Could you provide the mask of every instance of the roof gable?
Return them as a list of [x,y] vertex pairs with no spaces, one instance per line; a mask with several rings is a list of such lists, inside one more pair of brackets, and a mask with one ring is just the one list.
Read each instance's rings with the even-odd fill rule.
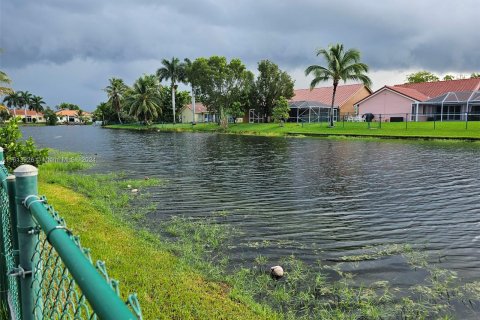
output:
[[[313,90],[307,89],[300,89],[294,90],[294,97],[289,101],[314,101],[319,102],[326,105],[331,105],[333,92],[333,86],[328,87],[324,87],[314,88]],[[363,84],[353,84],[351,85],[341,85],[337,87],[335,98],[335,106],[340,107],[343,105],[351,98],[360,90],[365,87]],[[368,92],[371,90],[367,88]]]
[[428,100],[430,98],[425,95],[413,89],[408,88],[404,88],[393,86],[384,86],[376,91],[370,95],[354,103],[356,105],[360,104],[376,96],[380,93],[384,91],[389,91],[395,94],[398,94],[404,97],[413,101],[414,102],[419,102]]
[[[195,105],[195,113],[197,114],[202,113],[206,113],[208,112],[206,106],[205,107],[202,103],[196,102]],[[193,109],[192,104],[189,104],[185,106],[183,110],[186,109],[192,110]]]

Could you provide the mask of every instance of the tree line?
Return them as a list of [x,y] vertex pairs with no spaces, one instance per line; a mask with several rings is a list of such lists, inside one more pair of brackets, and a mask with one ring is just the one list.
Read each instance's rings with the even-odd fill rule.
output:
[[[294,82],[288,73],[282,70],[274,63],[268,60],[261,60],[258,64],[258,74],[256,78],[240,59],[228,60],[221,56],[212,56],[208,58],[198,58],[193,61],[186,59],[182,61],[174,57],[170,60],[162,59],[162,65],[154,74],[141,76],[131,87],[127,86],[121,78],[111,78],[105,90],[108,100],[100,104],[94,113],[96,117],[109,122],[131,122],[140,121],[147,125],[155,121],[176,122],[178,111],[189,102],[200,101],[212,115],[216,113],[218,122],[222,127],[227,127],[229,117],[235,119],[244,115],[248,110],[253,109],[267,122],[271,120],[286,120],[288,116],[288,100],[294,96]],[[336,90],[339,83],[354,80],[371,87],[371,81],[367,75],[368,66],[360,61],[360,52],[355,49],[345,49],[342,44],[334,44],[325,49],[319,49],[316,54],[324,60],[325,65],[311,65],[305,71],[305,76],[312,75],[311,90],[320,82],[333,81],[333,91],[330,115],[331,126],[333,126],[333,116]],[[191,92],[177,91],[179,83],[190,85]],[[166,87],[161,85],[162,81],[167,81]]]
[[[107,96],[107,101],[100,103],[94,113],[96,117],[105,121],[122,123],[140,121],[145,124],[149,124],[155,121],[178,122],[178,112],[188,103],[196,101],[201,102],[211,114],[217,114],[218,123],[224,127],[228,126],[228,117],[235,119],[242,116],[250,109],[255,109],[267,122],[272,116],[273,109],[281,98],[290,99],[294,96],[294,82],[286,72],[281,70],[276,64],[268,60],[263,60],[258,63],[258,77],[249,71],[240,59],[232,59],[228,61],[226,57],[218,56],[212,56],[207,58],[198,58],[193,61],[186,59],[182,60],[174,57],[170,60],[162,59],[162,65],[155,74],[143,75],[134,82],[132,86],[127,86],[122,79],[116,78],[109,79],[109,83],[104,90]],[[190,92],[178,90],[178,84],[184,84],[190,86]],[[167,85],[160,85],[165,81]]]

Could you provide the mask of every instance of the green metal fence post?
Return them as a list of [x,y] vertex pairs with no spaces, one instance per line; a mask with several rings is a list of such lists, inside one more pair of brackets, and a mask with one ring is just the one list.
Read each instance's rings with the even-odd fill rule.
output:
[[19,267],[16,273],[20,280],[21,304],[22,320],[34,320],[34,305],[36,288],[33,287],[32,282],[33,267],[37,264],[36,261],[32,261],[34,255],[34,251],[38,241],[38,234],[36,231],[36,224],[27,208],[22,203],[28,196],[37,196],[38,190],[37,181],[38,169],[30,165],[22,165],[14,170],[16,181],[16,190],[17,225],[19,254]]
[[15,195],[16,197],[15,186],[16,180],[14,175],[9,175],[7,178],[7,183],[9,203],[9,208],[11,224],[11,236],[15,265],[18,266],[19,264],[18,238],[17,229],[17,215],[16,204]]
[[[7,262],[5,246],[5,240],[9,239],[4,239],[5,235],[3,232],[3,225],[1,225],[2,219],[0,219],[0,305],[5,309],[8,305],[8,284],[7,273],[8,271],[7,266]],[[3,192],[7,192],[7,183],[3,180],[7,178],[2,173],[1,177],[2,181]],[[4,164],[3,148],[0,147],[0,165]]]

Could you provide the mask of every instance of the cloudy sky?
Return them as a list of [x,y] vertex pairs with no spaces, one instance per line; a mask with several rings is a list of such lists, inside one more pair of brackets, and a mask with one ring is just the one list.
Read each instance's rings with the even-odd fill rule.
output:
[[16,90],[27,90],[44,98],[48,105],[54,106],[63,101],[78,104],[86,110],[93,110],[98,103],[105,100],[103,89],[111,76],[120,77],[130,84],[143,73],[154,73],[159,66],[161,59],[175,57],[193,59],[200,56],[221,55],[240,58],[253,71],[260,59],[270,59],[293,76],[296,88],[307,88],[310,81],[302,73],[309,64],[322,63],[315,55],[315,49],[337,42],[361,50],[363,60],[370,66],[375,89],[387,84],[402,83],[409,72],[426,69],[442,75],[448,73],[468,75],[473,72],[480,72],[480,43],[478,33],[480,26],[480,2],[476,0],[461,0],[456,2],[441,0],[339,0],[335,1],[311,0],[242,0],[230,1],[196,0],[0,0],[0,48],[4,49],[0,57],[0,69],[8,73]]

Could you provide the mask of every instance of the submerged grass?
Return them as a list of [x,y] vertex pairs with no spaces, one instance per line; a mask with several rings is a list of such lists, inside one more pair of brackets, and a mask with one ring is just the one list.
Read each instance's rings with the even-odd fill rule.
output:
[[[223,220],[228,212],[212,212],[212,216],[200,218],[173,217],[162,222],[159,236],[138,228],[138,222],[143,222],[143,214],[152,209],[147,205],[139,206],[143,201],[133,201],[128,185],[140,189],[140,193],[147,195],[145,189],[161,182],[157,180],[126,180],[122,174],[87,175],[71,172],[91,165],[74,160],[66,163],[47,163],[40,168],[40,188],[77,234],[82,234],[82,243],[92,249],[92,257],[106,261],[111,276],[121,280],[122,292],[138,292],[145,319],[430,319],[453,319],[459,315],[472,318],[479,315],[480,282],[462,284],[455,273],[427,263],[427,257],[419,250],[407,245],[392,245],[365,249],[359,255],[342,257],[334,263],[310,266],[293,256],[285,257],[281,263],[285,270],[285,277],[277,282],[268,273],[267,259],[260,255],[252,263],[252,267],[233,267],[228,259],[228,248],[237,231]],[[365,261],[381,259],[388,256],[402,257],[406,264],[425,275],[423,281],[409,288],[395,288],[387,281],[361,283],[353,270]],[[132,227],[132,220],[137,223],[137,228]]]
[[[75,233],[81,235],[82,245],[91,248],[93,260],[100,259],[105,261],[111,277],[120,280],[122,294],[137,291],[145,319],[274,319],[278,317],[267,307],[263,307],[253,302],[247,304],[231,298],[228,293],[230,289],[225,284],[206,280],[199,270],[188,264],[185,259],[178,258],[170,245],[160,241],[158,237],[132,227],[131,217],[146,210],[148,206],[139,209],[138,205],[142,201],[135,201],[136,205],[132,205],[132,192],[127,188],[129,184],[141,193],[151,185],[158,184],[159,180],[126,180],[122,174],[100,174],[86,175],[70,171],[88,167],[92,164],[78,162],[81,158],[72,154],[56,153],[57,156],[67,157],[72,160],[45,164],[40,167],[39,181],[40,193],[47,195],[49,201],[61,214]],[[170,230],[174,230],[173,223]]]

